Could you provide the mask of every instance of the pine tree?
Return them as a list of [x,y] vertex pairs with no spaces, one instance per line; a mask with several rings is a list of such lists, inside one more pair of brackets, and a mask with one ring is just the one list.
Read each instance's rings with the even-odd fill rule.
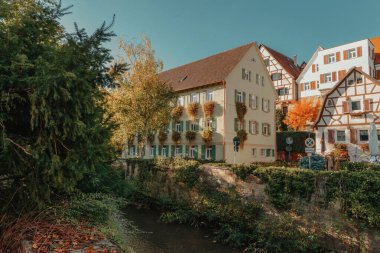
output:
[[58,20],[69,11],[56,1],[18,0],[11,1],[0,0],[0,205],[3,209],[20,208],[25,205],[31,206],[35,205],[40,207],[49,202],[54,194],[70,193],[74,191],[79,180],[97,170],[109,166],[112,152],[109,142],[111,134],[109,122],[105,120],[103,107],[104,95],[99,86],[109,81],[110,77],[106,75],[106,65],[111,62],[110,51],[101,45],[114,35],[105,23],[89,36],[84,29],[79,29],[75,23],[76,32],[72,34],[67,33]]

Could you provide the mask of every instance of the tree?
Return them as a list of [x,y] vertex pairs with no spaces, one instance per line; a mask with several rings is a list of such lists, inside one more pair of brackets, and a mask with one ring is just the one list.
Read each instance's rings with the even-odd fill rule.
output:
[[100,84],[107,82],[106,65],[112,61],[109,50],[101,46],[114,35],[104,23],[90,36],[76,25],[76,32],[72,34],[66,33],[64,27],[59,23],[59,19],[66,14],[67,8],[62,8],[61,4],[54,1],[20,0],[11,1],[0,0],[0,177],[0,206],[5,209],[37,206],[41,207],[49,202],[54,194],[66,194],[74,191],[79,181],[99,168],[107,168],[112,158],[110,122],[105,120],[103,106],[104,96],[99,88]]
[[109,112],[113,120],[118,123],[118,127],[114,132],[112,140],[115,146],[122,149],[127,141],[136,136],[138,137],[141,153],[139,154],[143,156],[148,136],[166,127],[169,123],[171,119],[171,112],[176,104],[177,96],[171,86],[159,79],[159,74],[162,70],[163,66],[162,62],[156,59],[149,38],[143,38],[141,44],[129,43],[121,40],[119,47],[123,53],[125,58],[118,59],[116,63],[129,63],[130,69],[118,77],[117,82],[117,88],[109,90],[108,103]]
[[304,130],[305,126],[308,121],[314,121],[316,118],[320,108],[320,101],[315,102],[314,100],[310,99],[304,99],[295,102],[293,107],[289,109],[286,119],[285,118],[284,123],[293,129],[298,130]]

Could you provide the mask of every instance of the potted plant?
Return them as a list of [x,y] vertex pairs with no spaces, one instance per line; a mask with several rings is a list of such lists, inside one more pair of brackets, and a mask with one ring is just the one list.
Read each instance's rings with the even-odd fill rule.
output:
[[176,105],[178,106],[174,107],[171,113],[172,118],[176,120],[177,122],[182,115],[183,113],[183,106],[181,105]]
[[209,101],[205,103],[204,102],[203,109],[205,118],[208,119],[212,118],[214,112],[215,106],[215,102],[213,101]]
[[203,141],[207,144],[211,143],[213,136],[213,132],[212,128],[208,127],[207,127],[205,128],[204,128],[201,134],[202,138]]
[[178,143],[181,139],[181,133],[176,131],[175,130],[172,134],[172,138],[173,142]]
[[195,102],[188,104],[186,108],[186,111],[189,117],[194,120],[196,119],[197,113],[199,108],[199,104]]
[[161,130],[162,131],[159,131],[158,135],[158,139],[161,145],[163,145],[163,144],[167,139],[168,136],[166,132]]
[[195,140],[196,136],[196,132],[194,131],[187,131],[186,134],[186,139],[190,142]]
[[242,129],[238,131],[237,134],[237,135],[240,139],[240,144],[242,148],[244,147],[244,143],[247,139],[247,132],[243,129]]
[[245,103],[240,102],[236,102],[236,108],[237,116],[240,122],[242,122],[244,119],[244,117],[247,112],[247,105],[246,107]]

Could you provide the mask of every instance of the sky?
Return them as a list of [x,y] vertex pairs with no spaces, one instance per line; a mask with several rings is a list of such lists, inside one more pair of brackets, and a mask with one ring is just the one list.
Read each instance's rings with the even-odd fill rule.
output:
[[91,33],[105,21],[109,23],[115,13],[116,17],[113,29],[118,36],[104,46],[111,48],[113,55],[117,55],[117,44],[119,37],[128,41],[137,40],[143,36],[148,36],[151,40],[157,57],[164,62],[164,69],[168,69],[178,66],[254,41],[265,44],[274,49],[290,57],[298,55],[299,62],[308,60],[319,45],[327,48],[380,35],[380,0],[259,0],[121,0],[61,0],[64,6],[74,5],[70,10],[72,13],[62,18],[62,23],[70,33],[74,28],[74,22]]

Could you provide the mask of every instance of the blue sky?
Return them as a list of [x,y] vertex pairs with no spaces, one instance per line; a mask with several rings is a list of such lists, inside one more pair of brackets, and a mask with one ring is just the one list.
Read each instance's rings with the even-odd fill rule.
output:
[[[378,13],[380,6],[380,0],[266,0],[175,0],[63,0],[64,6],[73,4],[72,13],[62,19],[62,23],[69,31],[73,30],[74,22],[91,32],[104,21],[110,22],[114,13],[117,17],[113,29],[119,37],[129,40],[136,39],[143,35],[150,37],[157,56],[163,61],[166,69],[178,66],[222,51],[254,41],[265,44],[289,56],[298,55],[299,61],[307,61],[318,46],[330,47],[380,35],[380,17]],[[108,45],[116,56],[117,37]]]

